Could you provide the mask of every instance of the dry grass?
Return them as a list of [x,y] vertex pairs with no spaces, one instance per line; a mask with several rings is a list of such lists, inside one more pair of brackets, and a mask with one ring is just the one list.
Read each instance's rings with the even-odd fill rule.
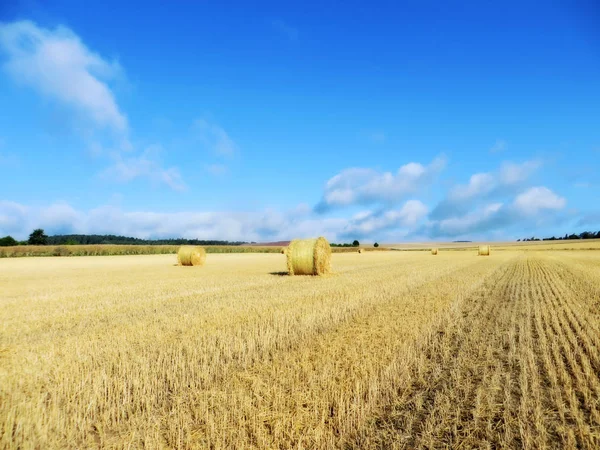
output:
[[[125,245],[99,244],[97,245],[70,245],[48,246],[32,246],[28,245],[22,246],[4,247],[0,247],[0,258],[14,257],[49,256],[99,256],[134,255],[176,254],[181,246],[177,245]],[[252,246],[248,245],[230,246],[203,246],[207,253],[278,253],[281,247],[265,246]]]
[[[600,250],[600,239],[590,239],[588,240],[569,240],[518,242],[441,242],[434,243],[441,249],[450,250],[477,250],[480,245],[489,245],[493,246],[494,251],[499,250],[521,251],[562,250]],[[396,250],[429,250],[432,245],[431,241],[428,243],[407,243],[385,244],[385,248]]]
[[354,253],[332,255],[336,275],[323,278],[283,276],[284,257],[266,254],[215,255],[201,271],[182,271],[173,265],[173,256],[132,256],[95,258],[10,259],[0,261],[0,418],[0,448],[84,448],[93,447],[142,448],[422,448],[433,447],[492,448],[597,448],[600,431],[600,252],[498,252],[491,258],[479,258],[467,252],[442,252],[434,259],[421,252],[377,252],[365,256]]
[[[98,245],[82,245],[34,246],[26,245],[22,246],[0,247],[0,258],[25,257],[37,256],[41,257],[58,256],[100,256],[135,255],[176,254],[180,246],[176,245],[124,245],[100,244]],[[236,246],[217,245],[213,246],[203,246],[207,253],[284,253],[285,248],[276,246],[242,245]],[[332,253],[356,252],[355,248],[343,247],[333,247]],[[369,248],[368,251],[389,251],[388,247]]]

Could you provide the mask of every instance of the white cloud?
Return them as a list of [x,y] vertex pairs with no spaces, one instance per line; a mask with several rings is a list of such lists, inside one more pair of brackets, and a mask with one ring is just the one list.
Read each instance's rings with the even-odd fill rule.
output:
[[[17,238],[25,238],[32,229],[42,227],[50,234],[82,233],[117,234],[142,238],[157,238],[176,237],[249,241],[279,241],[296,237],[325,236],[332,241],[359,239],[393,240],[410,239],[415,236],[439,238],[485,238],[498,231],[514,230],[523,233],[556,223],[567,201],[545,187],[534,187],[521,192],[510,202],[491,202],[464,214],[435,221],[427,220],[428,207],[419,200],[408,200],[400,208],[361,211],[349,219],[341,217],[327,218],[314,214],[308,204],[300,204],[286,211],[267,210],[239,212],[192,210],[168,213],[151,211],[125,211],[114,205],[107,205],[85,211],[76,209],[63,201],[41,208],[31,207],[8,201],[0,201],[0,236],[10,234]],[[581,223],[591,224],[598,223],[598,214],[591,214],[581,219]]]
[[30,86],[42,93],[72,107],[86,115],[97,125],[122,132],[127,130],[127,119],[118,107],[113,93],[106,81],[116,78],[120,71],[120,66],[115,62],[109,62],[87,48],[71,30],[62,26],[53,30],[40,27],[30,21],[20,21],[11,23],[0,23],[0,47],[9,57],[4,66],[8,73],[12,75],[16,81]]
[[22,224],[26,219],[28,214],[28,208],[20,204],[10,201],[0,201],[0,236],[8,235],[20,232]]
[[498,139],[490,149],[490,153],[498,153],[503,151],[507,149],[507,145],[506,141]]
[[372,142],[377,143],[384,143],[387,139],[386,133],[378,131],[375,131],[370,133],[369,137]]
[[426,217],[428,210],[427,206],[420,201],[416,200],[408,200],[401,208],[396,210],[368,211],[362,211],[353,216],[342,234],[346,238],[369,237],[384,231],[403,229],[407,231],[413,228]]
[[306,203],[300,203],[295,207],[288,211],[288,215],[293,218],[302,218],[310,215],[312,211],[312,208]]
[[299,37],[299,33],[297,29],[291,26],[280,19],[271,20],[271,24],[274,29],[285,36],[292,41],[297,41]]
[[327,181],[322,199],[315,209],[319,212],[323,212],[333,208],[354,205],[363,205],[381,203],[389,204],[397,202],[409,195],[416,193],[433,180],[433,178],[445,167],[445,158],[439,157],[426,167],[419,163],[412,162],[400,167],[396,173],[386,172],[379,172],[373,169],[361,168],[352,168],[344,170]]
[[146,178],[158,184],[164,184],[174,190],[181,191],[187,188],[178,169],[174,167],[164,168],[160,161],[160,156],[163,151],[161,146],[155,145],[147,148],[139,155],[125,157],[119,153],[112,153],[113,164],[101,173],[102,177],[119,182],[128,182],[137,178]]
[[520,164],[516,164],[511,162],[504,162],[501,166],[498,176],[499,184],[503,186],[507,186],[516,185],[525,181],[538,169],[543,165],[540,160],[532,160],[530,161],[526,161]]
[[514,205],[517,210],[523,214],[530,215],[535,215],[541,210],[561,210],[566,204],[566,199],[557,195],[549,189],[545,187],[533,187],[518,195],[514,201]]
[[81,214],[65,202],[61,202],[39,209],[39,222],[49,229],[55,230],[56,233],[68,233],[79,225],[82,220]]
[[473,198],[479,196],[484,195],[492,191],[495,187],[495,177],[489,173],[479,173],[471,176],[467,185],[458,185],[449,192],[448,198],[457,202],[468,201]]
[[220,176],[224,175],[228,173],[228,168],[226,165],[222,164],[210,164],[205,166],[205,171],[210,174],[214,176]]
[[504,162],[497,171],[477,173],[471,176],[467,184],[456,185],[449,190],[446,196],[432,211],[430,218],[437,221],[452,217],[461,217],[478,206],[484,201],[494,198],[503,198],[514,194],[531,176],[542,164],[537,159],[520,163]]
[[238,148],[233,140],[225,131],[225,130],[216,124],[210,122],[205,119],[198,119],[193,123],[193,128],[201,142],[211,151],[218,156],[227,157],[232,157],[238,152]]
[[472,239],[474,235],[485,234],[495,230],[506,229],[513,227],[526,228],[538,228],[556,220],[556,214],[566,206],[566,200],[545,187],[532,187],[517,195],[512,202],[505,204],[498,202],[489,204],[466,213],[437,220],[430,221],[425,228],[427,234],[433,237],[447,237],[451,238],[464,237]]
[[[470,233],[477,233],[489,228],[493,228],[504,225],[501,217],[496,217],[503,207],[503,203],[493,203],[486,206],[475,211],[471,212],[459,217],[452,217],[435,222],[430,224],[430,234],[434,237],[446,236],[453,237],[467,235]],[[495,223],[493,219],[498,219]]]
[[[160,160],[160,147],[150,147],[140,152],[129,140],[127,119],[118,105],[108,82],[122,75],[121,67],[115,62],[109,61],[92,51],[68,28],[61,26],[54,29],[43,28],[28,20],[10,23],[0,23],[0,48],[8,57],[4,67],[17,81],[32,87],[42,94],[70,107],[89,120],[93,127],[82,132],[87,153],[94,158],[111,161],[111,165],[100,173],[103,177],[119,182],[126,182],[143,177],[176,190],[186,189],[180,173],[176,167],[164,168]],[[215,137],[219,151],[227,153],[230,143],[218,128],[210,128]]]
[[17,238],[25,238],[34,228],[41,227],[49,234],[61,233],[114,234],[144,238],[160,238],[175,237],[248,241],[276,241],[299,237],[324,236],[334,241],[347,224],[347,219],[312,217],[305,205],[299,205],[290,211],[280,212],[270,210],[247,212],[221,212],[184,211],[172,213],[145,211],[125,211],[115,206],[103,206],[86,211],[79,211],[62,202],[42,208],[26,207],[15,202],[0,201],[0,236],[11,234]]

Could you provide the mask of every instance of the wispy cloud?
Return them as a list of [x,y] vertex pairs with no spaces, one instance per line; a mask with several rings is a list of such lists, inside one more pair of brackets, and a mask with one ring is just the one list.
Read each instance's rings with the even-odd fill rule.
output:
[[333,209],[352,205],[389,204],[397,203],[409,195],[414,194],[430,183],[445,166],[445,157],[438,157],[427,166],[414,162],[401,166],[396,173],[388,172],[381,172],[366,168],[352,168],[344,170],[327,181],[322,200],[314,209],[318,212],[323,212]]
[[503,140],[496,140],[496,141],[489,151],[491,153],[499,153],[505,151],[507,148],[507,142]]
[[374,131],[368,134],[369,138],[373,143],[375,143],[380,144],[385,142],[387,139],[387,137],[385,133],[380,131]]
[[299,31],[282,20],[280,19],[276,19],[271,21],[271,25],[273,29],[280,33],[292,41],[297,41],[299,38]]
[[146,178],[157,184],[163,184],[177,191],[182,191],[186,189],[186,185],[183,181],[178,169],[174,167],[164,168],[160,159],[163,149],[158,144],[147,148],[139,155],[125,157],[119,153],[112,154],[113,164],[101,173],[102,178],[110,179],[119,182],[127,182],[139,178]]
[[[126,182],[140,178],[146,178],[157,184],[164,185],[176,190],[185,190],[185,185],[177,167],[163,167],[160,155],[162,151],[159,145],[140,150],[130,142],[128,121],[118,104],[109,83],[123,76],[123,71],[117,61],[110,61],[89,49],[73,31],[62,26],[52,29],[43,28],[30,21],[19,21],[11,23],[0,23],[0,52],[8,56],[3,68],[18,82],[30,86],[42,95],[76,111],[78,117],[84,116],[92,127],[82,135],[87,153],[99,162],[110,160],[110,166],[100,172],[103,178],[119,182]],[[231,152],[231,144],[218,128],[209,128],[215,137],[218,151],[226,153]]]
[[587,212],[578,220],[577,225],[583,227],[583,226],[590,227],[596,227],[600,230],[600,208],[599,210]]
[[23,224],[27,221],[29,212],[27,207],[18,203],[6,200],[0,200],[0,236],[1,236],[23,232]]
[[61,26],[54,29],[43,28],[30,21],[20,21],[11,23],[0,23],[0,47],[8,58],[3,68],[18,82],[29,85],[41,93],[71,107],[84,114],[98,126],[105,127],[124,133],[128,127],[127,118],[120,110],[108,82],[121,74],[118,62],[106,60],[86,47],[76,34],[67,28]]
[[228,168],[226,165],[222,164],[210,164],[205,166],[205,171],[210,174],[214,176],[222,176],[228,173]]
[[223,157],[232,157],[239,151],[237,145],[222,127],[205,119],[197,119],[193,125],[193,129],[200,141],[215,155]]

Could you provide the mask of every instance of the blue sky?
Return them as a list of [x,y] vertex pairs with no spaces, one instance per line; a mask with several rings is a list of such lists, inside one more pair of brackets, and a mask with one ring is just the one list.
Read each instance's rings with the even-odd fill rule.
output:
[[385,242],[472,239],[502,240],[600,229],[600,30],[600,8],[594,1],[554,2],[265,2],[104,2],[9,0],[0,4],[0,234],[24,238],[36,226],[50,233],[109,233],[145,237],[176,237],[264,241],[323,235],[334,241],[354,239]]

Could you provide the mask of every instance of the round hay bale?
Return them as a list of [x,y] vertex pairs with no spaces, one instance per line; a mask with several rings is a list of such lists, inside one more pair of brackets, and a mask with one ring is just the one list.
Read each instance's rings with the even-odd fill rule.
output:
[[481,245],[480,247],[479,245],[478,255],[481,256],[489,256],[490,254],[490,246],[488,245]]
[[204,265],[206,258],[206,253],[204,247],[194,246],[181,246],[178,251],[177,257],[179,265],[186,266],[200,266]]
[[433,255],[437,255],[438,253],[438,248],[432,248],[431,250],[431,254]]
[[363,249],[358,249],[358,253],[361,254],[363,253]]
[[286,249],[285,247],[281,249],[280,253],[282,254],[286,254],[287,252],[287,247]]
[[331,248],[327,240],[323,236],[315,239],[292,240],[287,248],[287,264],[289,275],[321,275],[329,273],[331,269]]

